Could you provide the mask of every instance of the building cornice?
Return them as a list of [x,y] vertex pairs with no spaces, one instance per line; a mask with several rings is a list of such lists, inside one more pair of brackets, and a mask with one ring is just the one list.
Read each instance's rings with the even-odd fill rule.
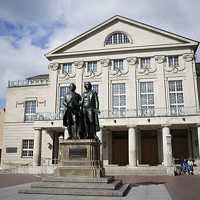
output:
[[[159,49],[160,50],[164,50],[170,48],[176,48],[174,49],[181,48],[189,48],[194,47],[189,43],[180,44],[176,43],[176,44],[157,45],[141,46],[130,47],[114,48],[100,49],[92,50],[80,51],[68,52],[53,54],[46,55],[46,57],[50,60],[57,57],[75,56],[96,54],[109,53],[124,52],[124,53],[132,51],[131,52],[135,51],[134,52],[146,51],[150,51]],[[194,46],[195,48],[195,45]]]

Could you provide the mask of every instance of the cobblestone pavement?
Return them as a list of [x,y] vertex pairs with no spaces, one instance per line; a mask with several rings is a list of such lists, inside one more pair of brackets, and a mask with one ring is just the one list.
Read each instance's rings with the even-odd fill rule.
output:
[[200,176],[180,176],[176,177],[164,176],[156,176],[152,177],[148,176],[142,177],[144,176],[116,176],[116,179],[121,179],[125,183],[130,183],[132,187],[128,194],[124,198],[108,197],[96,197],[76,196],[50,195],[46,195],[18,194],[18,190],[26,187],[30,187],[30,183],[41,180],[41,176],[31,175],[16,175],[0,174],[0,200],[34,200],[38,199],[43,200],[43,199],[54,200],[54,199],[59,200],[75,200],[73,199],[80,200],[86,199],[90,200],[95,199],[103,200],[110,199],[108,200],[118,199],[122,199],[127,200],[131,199],[138,200],[184,200],[188,199],[193,200],[199,200],[200,195],[200,191],[199,187],[200,183]]

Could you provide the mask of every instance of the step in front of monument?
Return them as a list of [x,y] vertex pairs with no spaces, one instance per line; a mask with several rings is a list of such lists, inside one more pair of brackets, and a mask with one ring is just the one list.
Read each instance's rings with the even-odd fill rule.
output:
[[107,189],[114,190],[118,188],[122,185],[122,182],[118,180],[116,180],[108,184],[106,183],[86,183],[75,183],[57,182],[40,182],[31,184],[31,188],[58,188],[62,189],[66,188],[70,189],[68,188],[74,189],[72,188],[81,189]]
[[129,184],[125,184],[120,187],[120,188],[115,190],[111,189],[86,189],[68,188],[38,188],[22,189],[18,191],[19,193],[30,194],[39,194],[58,195],[65,195],[84,196],[108,196],[121,197],[125,195],[129,188]]
[[75,177],[46,177],[48,178],[44,178],[41,182],[32,183],[30,188],[26,189],[22,189],[18,191],[19,193],[30,194],[39,194],[60,195],[68,195],[89,196],[114,196],[119,197],[124,196],[129,189],[129,184],[125,184],[123,185],[121,181],[117,180],[115,180],[111,177],[94,178],[82,177],[81,178]]
[[71,183],[75,182],[76,183],[109,183],[113,181],[114,180],[112,176],[104,177],[98,177],[94,178],[90,177],[66,177],[52,176],[48,176],[50,177],[46,177],[41,180],[44,182],[64,182]]

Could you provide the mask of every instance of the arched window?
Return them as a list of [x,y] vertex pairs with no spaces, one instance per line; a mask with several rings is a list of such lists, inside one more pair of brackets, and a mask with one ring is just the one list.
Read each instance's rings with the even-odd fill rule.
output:
[[128,37],[123,33],[117,32],[119,33],[114,33],[109,36],[106,40],[105,44],[107,45],[112,44],[117,44],[130,43],[130,41]]

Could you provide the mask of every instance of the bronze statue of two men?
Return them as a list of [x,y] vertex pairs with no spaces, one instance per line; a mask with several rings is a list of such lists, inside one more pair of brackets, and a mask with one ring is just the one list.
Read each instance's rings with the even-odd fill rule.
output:
[[69,136],[67,139],[98,139],[97,135],[96,137],[96,132],[100,130],[99,123],[98,115],[99,113],[99,105],[98,96],[96,92],[92,89],[92,86],[90,82],[85,82],[84,86],[85,90],[86,91],[82,94],[82,98],[78,93],[75,92],[76,88],[75,84],[71,83],[69,87],[69,92],[66,93],[63,104],[65,108],[65,111],[63,119],[63,125],[67,127]]

